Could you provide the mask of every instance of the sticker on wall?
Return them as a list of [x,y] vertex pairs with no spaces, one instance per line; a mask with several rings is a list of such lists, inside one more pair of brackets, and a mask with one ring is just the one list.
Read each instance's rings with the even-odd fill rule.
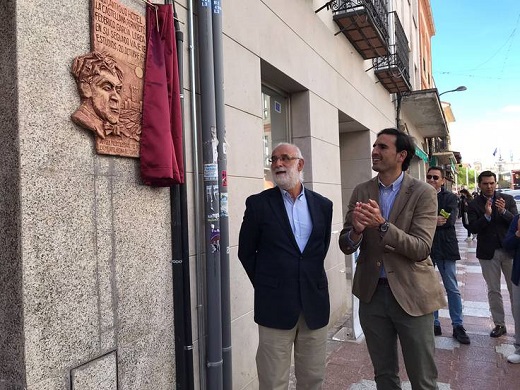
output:
[[217,228],[212,223],[211,228],[210,241],[212,249],[212,253],[214,253],[220,251],[220,232],[219,228]]
[[226,193],[221,193],[220,196],[220,216],[223,217],[229,217],[228,210],[228,194]]
[[277,101],[275,101],[274,104],[274,108],[277,113],[281,113],[282,110],[281,103]]
[[215,214],[217,213],[213,214],[209,214],[207,217],[207,221],[212,222],[218,222],[219,220],[219,214]]
[[218,179],[218,164],[205,164],[204,167],[204,181],[217,181]]

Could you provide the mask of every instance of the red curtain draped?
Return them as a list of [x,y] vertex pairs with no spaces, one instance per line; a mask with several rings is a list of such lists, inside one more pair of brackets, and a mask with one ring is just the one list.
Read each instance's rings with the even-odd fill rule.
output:
[[173,6],[169,4],[154,4],[158,11],[151,6],[146,7],[147,46],[143,93],[142,128],[140,146],[141,177],[145,185],[164,187],[184,183],[184,174],[182,140],[182,125],[179,78],[175,35],[173,21]]

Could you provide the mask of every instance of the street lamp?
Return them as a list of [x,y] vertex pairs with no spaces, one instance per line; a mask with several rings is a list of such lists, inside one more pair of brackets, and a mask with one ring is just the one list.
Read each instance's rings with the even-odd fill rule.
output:
[[455,89],[446,91],[439,94],[439,96],[440,96],[446,93],[455,92],[463,91],[467,90],[467,87],[465,86],[460,86]]

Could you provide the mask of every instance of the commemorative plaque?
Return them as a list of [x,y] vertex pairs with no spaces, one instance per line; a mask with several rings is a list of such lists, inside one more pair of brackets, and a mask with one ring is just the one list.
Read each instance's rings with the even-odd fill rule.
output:
[[74,58],[71,72],[75,78],[81,99],[81,106],[70,116],[76,124],[94,133],[97,153],[133,157],[139,157],[139,146],[141,131],[143,84],[146,48],[146,26],[144,16],[114,0],[91,0],[91,52]]

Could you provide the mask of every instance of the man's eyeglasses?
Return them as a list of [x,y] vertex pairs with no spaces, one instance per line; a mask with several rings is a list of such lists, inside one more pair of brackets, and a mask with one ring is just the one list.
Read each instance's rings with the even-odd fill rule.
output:
[[297,157],[292,157],[288,155],[284,154],[280,156],[272,156],[267,160],[271,163],[277,163],[278,161],[282,161],[282,163],[287,163],[292,160],[296,160],[301,158]]
[[434,180],[436,181],[440,179],[440,176],[436,175],[428,175],[425,177],[429,180],[433,179]]

